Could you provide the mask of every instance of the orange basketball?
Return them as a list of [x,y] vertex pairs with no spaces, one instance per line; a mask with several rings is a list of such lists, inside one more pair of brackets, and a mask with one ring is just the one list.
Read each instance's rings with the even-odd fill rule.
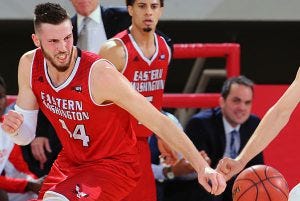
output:
[[264,165],[256,165],[248,168],[244,170],[239,174],[234,183],[232,191],[233,201],[288,201],[289,190],[288,185],[282,174],[278,171],[272,167]]

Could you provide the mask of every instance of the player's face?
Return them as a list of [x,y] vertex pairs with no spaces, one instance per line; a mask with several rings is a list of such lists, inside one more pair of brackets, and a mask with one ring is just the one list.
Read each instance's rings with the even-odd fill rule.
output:
[[98,5],[99,7],[99,0],[71,0],[72,3],[77,13],[79,13],[81,15],[85,16],[89,16],[97,7]]
[[67,20],[58,25],[47,24],[47,23],[42,24],[38,31],[34,40],[35,44],[42,49],[44,56],[48,62],[46,63],[57,69],[57,71],[62,72],[66,71],[69,67],[71,62],[73,49],[73,41],[72,26],[70,20]]
[[244,85],[234,84],[232,84],[231,87],[230,92],[225,100],[222,97],[220,103],[222,111],[222,112],[227,121],[231,124],[231,126],[235,127],[239,124],[241,124],[245,122],[248,118],[251,112],[253,95],[251,88]]
[[160,5],[160,0],[136,0],[133,5],[134,6],[128,6],[128,9],[129,13],[132,17],[132,25],[137,27],[139,29],[145,31],[143,32],[148,32],[155,31],[156,26],[160,17],[162,13],[163,8]]

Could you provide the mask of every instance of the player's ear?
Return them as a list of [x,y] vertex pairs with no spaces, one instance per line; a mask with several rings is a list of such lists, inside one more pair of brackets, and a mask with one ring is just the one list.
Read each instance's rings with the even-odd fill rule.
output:
[[40,43],[39,39],[36,34],[32,34],[32,38],[33,42],[34,43],[36,47],[40,47]]
[[132,16],[133,10],[132,6],[130,5],[126,7],[128,8],[127,9],[130,16]]
[[222,108],[225,102],[224,98],[221,96],[219,98],[219,106]]

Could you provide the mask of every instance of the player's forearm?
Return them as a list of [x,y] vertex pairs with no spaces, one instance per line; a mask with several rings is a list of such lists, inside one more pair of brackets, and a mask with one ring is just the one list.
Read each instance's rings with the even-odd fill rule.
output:
[[194,169],[198,172],[203,171],[204,167],[208,167],[209,166],[206,161],[202,158],[198,151],[195,147],[191,141],[182,130],[181,130],[175,125],[173,123],[167,122],[164,126],[164,127],[167,131],[162,133],[167,133],[160,136],[164,141],[176,151],[182,154],[185,159],[190,162]]
[[259,125],[238,158],[245,163],[249,162],[252,158],[265,149],[274,138],[279,134],[282,129],[287,123],[293,111],[298,104],[299,100],[299,94],[298,90],[299,86],[294,82],[285,93],[277,102],[274,106],[270,108],[261,121]]

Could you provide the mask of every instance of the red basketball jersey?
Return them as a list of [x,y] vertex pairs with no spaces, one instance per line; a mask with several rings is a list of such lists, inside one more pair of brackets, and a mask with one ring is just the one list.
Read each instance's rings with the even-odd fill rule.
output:
[[[122,41],[127,57],[126,65],[123,69],[123,73],[125,77],[129,80],[134,88],[144,96],[160,111],[162,107],[162,98],[164,90],[167,73],[171,55],[170,50],[164,38],[160,36],[155,33],[155,43],[156,49],[154,54],[151,59],[146,58],[134,40],[132,35],[130,34],[128,30],[125,30],[114,37]],[[153,132],[148,129],[136,120],[135,121],[135,130],[137,137],[146,137],[150,136]]]
[[35,53],[32,69],[32,76],[31,80],[32,88],[41,109],[50,121],[54,127],[63,146],[62,154],[76,165],[101,162],[103,158],[116,162],[134,163],[137,161],[135,144],[136,140],[132,127],[132,119],[128,112],[114,104],[98,105],[92,100],[89,88],[89,78],[92,66],[99,60],[99,56],[83,51],[78,51],[78,57],[74,68],[68,79],[62,84],[56,87],[52,84],[47,72],[47,67],[41,49],[37,49]]

